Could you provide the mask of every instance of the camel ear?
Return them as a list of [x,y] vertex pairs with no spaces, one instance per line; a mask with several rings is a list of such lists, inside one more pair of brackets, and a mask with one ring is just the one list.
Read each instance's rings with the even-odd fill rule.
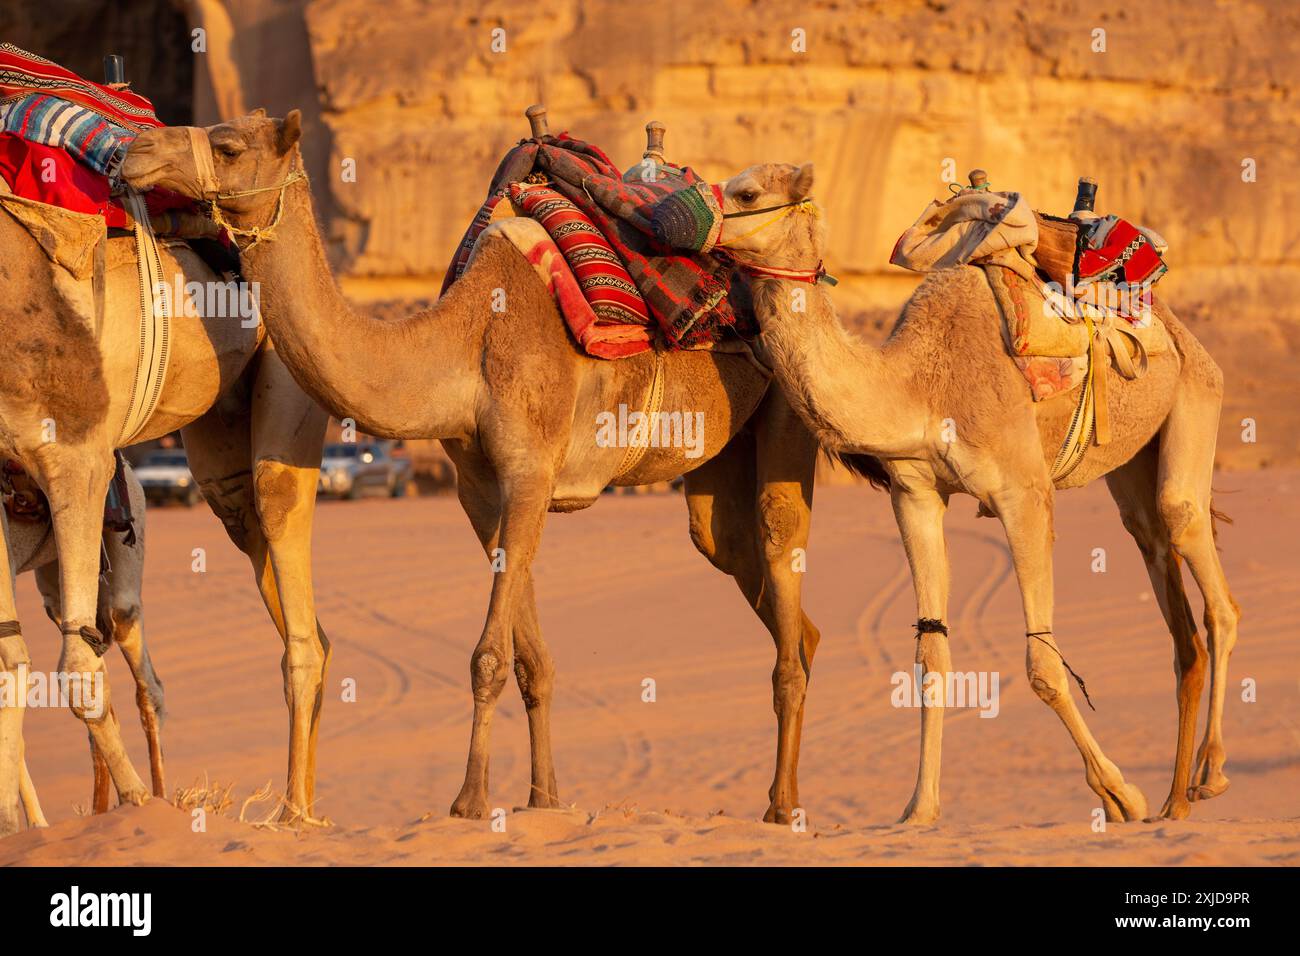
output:
[[259,107],[253,110],[249,115],[254,118],[264,118],[267,114],[264,108]]
[[278,149],[281,154],[286,153],[297,144],[301,136],[301,112],[297,108],[290,111],[280,125],[278,133]]
[[801,201],[811,194],[814,178],[814,168],[812,163],[806,163],[798,169],[791,185],[791,198],[795,201]]

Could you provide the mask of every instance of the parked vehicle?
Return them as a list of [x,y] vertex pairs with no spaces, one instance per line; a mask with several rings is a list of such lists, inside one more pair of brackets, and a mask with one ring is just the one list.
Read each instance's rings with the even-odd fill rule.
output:
[[183,448],[170,449],[160,449],[149,453],[133,468],[149,503],[180,502],[188,507],[192,507],[204,499],[189,469],[187,455]]
[[393,454],[394,448],[389,443],[355,443],[343,442],[327,445],[324,450],[318,487],[318,495],[353,499],[367,495],[404,496],[411,480],[412,465],[409,459],[400,454]]

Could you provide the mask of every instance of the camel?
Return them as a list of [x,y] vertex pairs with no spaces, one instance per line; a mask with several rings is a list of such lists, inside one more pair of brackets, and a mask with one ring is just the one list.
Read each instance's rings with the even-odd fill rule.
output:
[[[99,627],[120,648],[136,683],[136,701],[149,752],[153,797],[166,796],[160,731],[164,715],[164,686],[155,671],[144,639],[142,594],[145,522],[145,494],[131,467],[126,467],[126,480],[134,522],[134,539],[128,545],[126,533],[104,528],[102,539],[109,565],[100,585],[98,612]],[[9,564],[0,570],[0,574],[33,572],[48,616],[57,624],[61,624],[59,577],[52,522],[47,518],[11,521],[0,507],[0,518],[7,543],[4,558]],[[92,736],[90,743],[93,771],[92,812],[101,813],[108,811],[111,780],[106,763],[96,750]],[[29,826],[48,827],[24,759],[21,769],[20,796]],[[0,615],[12,612],[12,607],[0,608]]]
[[[783,205],[762,218],[726,219],[719,240],[750,271],[763,344],[792,406],[825,447],[876,456],[888,471],[892,504],[914,579],[918,615],[916,660],[927,673],[951,673],[946,621],[950,574],[942,523],[950,495],[960,492],[975,497],[1004,527],[1021,593],[1026,627],[1026,668],[1032,689],[1062,720],[1084,760],[1087,783],[1100,799],[1108,820],[1138,820],[1147,814],[1145,797],[1102,752],[1070,695],[1065,660],[1053,633],[1053,492],[1104,477],[1127,529],[1135,537],[1174,643],[1178,729],[1172,787],[1160,816],[1186,818],[1192,801],[1214,797],[1227,789],[1221,727],[1229,654],[1235,644],[1239,614],[1216,553],[1210,486],[1224,377],[1207,352],[1175,317],[1166,322],[1175,348],[1152,357],[1147,375],[1129,382],[1110,372],[1112,441],[1089,450],[1081,465],[1054,488],[1048,468],[1063,440],[1076,398],[1067,394],[1034,404],[1018,370],[1005,353],[996,302],[980,269],[964,267],[931,273],[911,297],[883,348],[875,348],[844,330],[819,275],[825,231],[811,197],[812,164],[754,166],[724,183],[723,215]],[[923,707],[918,782],[901,822],[927,824],[940,817],[939,776],[943,707]],[[1208,655],[1192,620],[1179,562],[1186,561],[1204,598],[1210,663],[1209,714],[1193,772],[1191,750]]]
[[[319,823],[313,813],[316,739],[329,644],[315,617],[310,568],[310,538],[326,415],[294,382],[260,323],[221,315],[183,316],[180,309],[171,322],[170,367],[153,413],[132,438],[139,443],[181,429],[192,473],[230,538],[251,562],[259,591],[285,646],[282,667],[290,719],[288,779],[282,816],[286,822]],[[108,239],[104,319],[99,339],[60,291],[60,273],[26,229],[8,215],[0,215],[0,243],[5,263],[0,270],[0,333],[10,345],[7,361],[0,365],[0,454],[17,460],[47,495],[53,517],[64,638],[59,671],[94,675],[103,672],[102,637],[96,625],[102,508],[136,377],[140,299],[132,239]],[[111,707],[101,718],[85,722],[122,803],[140,804],[149,793],[129,760]],[[22,709],[0,709],[0,837],[18,829]],[[163,276],[207,288],[224,281],[185,244],[160,243]],[[0,637],[0,669],[12,671],[30,659],[20,633]]]
[[[773,684],[778,727],[776,766],[765,821],[787,823],[798,805],[797,762],[807,682],[820,634],[801,608],[799,575],[791,559],[807,542],[817,446],[765,371],[745,356],[714,351],[648,352],[615,361],[597,360],[578,350],[545,287],[497,224],[484,231],[467,271],[432,308],[390,323],[356,314],[342,297],[327,265],[299,155],[300,117],[296,109],[281,121],[257,113],[205,130],[221,192],[214,213],[237,230],[244,275],[262,286],[265,321],[285,363],[305,390],[334,414],[352,417],[365,432],[387,438],[439,438],[457,467],[459,500],[495,568],[485,626],[471,657],[473,719],[465,780],[450,809],[454,817],[487,817],[489,724],[512,664],[526,708],[531,744],[531,808],[559,807],[549,729],[555,667],[538,626],[531,566],[548,512],[571,512],[591,506],[607,486],[647,484],[684,475],[691,540],[713,565],[731,575],[777,644]],[[678,447],[649,447],[632,463],[624,447],[603,447],[596,441],[598,413],[625,407],[646,409],[658,362],[662,362],[662,409],[704,412],[703,453],[693,459]],[[134,143],[123,174],[137,188],[161,185],[193,196],[196,164],[189,130],[149,130]],[[542,228],[528,219],[510,219],[516,228]],[[507,309],[497,314],[490,305],[504,293]]]

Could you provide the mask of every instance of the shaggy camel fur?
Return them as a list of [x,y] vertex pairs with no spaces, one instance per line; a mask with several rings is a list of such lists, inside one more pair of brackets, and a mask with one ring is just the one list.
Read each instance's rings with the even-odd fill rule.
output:
[[[133,544],[126,544],[126,533],[105,529],[102,538],[109,567],[100,584],[98,614],[99,626],[121,650],[136,683],[136,703],[148,745],[153,796],[166,796],[160,733],[164,712],[163,686],[154,669],[144,638],[142,616],[142,596],[145,523],[145,497],[139,481],[128,465],[126,475],[131,508],[135,518]],[[2,508],[0,514],[7,543],[7,568],[1,570],[15,574],[33,571],[47,613],[53,622],[61,625],[58,565],[51,521],[10,521]],[[97,814],[108,811],[111,781],[106,763],[89,738],[94,774],[91,810]],[[24,760],[21,770],[21,799],[29,826],[47,826],[33,783]]]
[[[754,297],[765,345],[791,403],[824,446],[878,456],[889,470],[893,506],[914,578],[918,618],[917,660],[928,674],[952,672],[945,626],[950,574],[942,522],[951,493],[971,494],[1004,525],[1020,588],[1027,629],[1026,664],[1030,685],[1064,723],[1083,757],[1088,785],[1099,795],[1108,820],[1138,820],[1147,814],[1145,797],[1102,752],[1071,697],[1066,667],[1053,634],[1052,546],[1054,489],[1048,470],[1063,440],[1076,395],[1033,403],[1022,377],[1004,351],[998,308],[981,270],[967,267],[932,273],[911,297],[884,347],[878,350],[843,330],[825,286],[783,278],[755,278]],[[1175,646],[1178,728],[1172,787],[1161,815],[1178,819],[1190,813],[1189,801],[1214,797],[1227,789],[1221,728],[1229,655],[1235,643],[1239,614],[1215,551],[1211,481],[1223,379],[1213,360],[1183,325],[1170,315],[1166,321],[1175,348],[1153,357],[1147,375],[1131,382],[1112,374],[1108,383],[1113,440],[1093,449],[1060,487],[1078,487],[1104,475],[1126,527],[1137,542]],[[812,270],[822,261],[824,236],[815,206],[808,202],[788,215],[727,220],[720,239],[743,262],[767,269]],[[813,184],[812,166],[754,166],[725,183],[723,211],[736,212],[807,199]],[[924,707],[921,718],[921,759],[916,789],[902,820],[926,824],[938,818],[942,707]],[[1207,652],[1194,627],[1179,562],[1186,561],[1205,600],[1205,620],[1211,659],[1207,728],[1192,770],[1195,721],[1206,670]]]
[[[530,723],[532,807],[559,806],[548,729],[554,667],[538,626],[531,569],[547,511],[566,512],[591,506],[609,484],[640,485],[685,475],[690,535],[702,554],[735,579],[777,644],[773,681],[778,730],[776,769],[765,820],[787,822],[798,802],[796,770],[807,680],[820,634],[800,609],[800,579],[791,557],[807,543],[816,445],[767,375],[746,357],[709,351],[663,353],[663,410],[704,413],[703,454],[693,458],[677,447],[650,447],[632,468],[624,470],[625,448],[599,446],[596,425],[600,412],[645,409],[658,359],[651,352],[617,361],[595,360],[576,349],[551,297],[524,258],[494,225],[484,233],[468,272],[430,310],[391,323],[354,314],[335,286],[322,249],[307,183],[298,177],[300,122],[295,110],[282,122],[257,114],[207,129],[216,173],[224,193],[272,189],[219,202],[222,215],[239,229],[271,228],[273,238],[246,243],[241,256],[245,275],[261,284],[266,321],[286,363],[303,387],[336,415],[352,417],[368,433],[393,438],[440,437],[457,466],[459,499],[496,571],[483,633],[470,659],[474,709],[466,778],[450,812],[475,819],[488,813],[488,743],[491,718],[514,657],[514,670]],[[158,184],[184,191],[195,178],[189,135],[185,129],[149,130],[135,142],[124,173],[138,188]],[[518,228],[540,227],[528,220],[509,220]],[[491,308],[504,293],[505,312]]]
[[[144,441],[181,428],[193,474],[233,542],[250,558],[259,590],[285,646],[282,668],[290,714],[289,766],[284,819],[312,821],[315,744],[328,645],[315,617],[310,570],[310,539],[316,485],[327,416],[292,380],[260,323],[246,323],[236,316],[176,316],[171,323],[170,368],[155,410],[136,440]],[[132,239],[109,239],[104,322],[100,339],[61,294],[55,267],[25,228],[8,215],[0,215],[0,331],[10,350],[0,368],[0,454],[17,459],[50,499],[60,576],[63,642],[60,672],[98,674],[105,666],[90,644],[102,640],[96,626],[103,502],[113,469],[113,453],[134,387],[139,333],[139,294]],[[0,836],[18,828],[22,709],[0,708]],[[143,803],[149,795],[127,755],[111,708],[102,718],[85,721],[123,803]],[[186,246],[167,244],[160,247],[164,275],[181,284],[223,282]],[[29,659],[22,635],[0,637],[0,669],[11,671]]]

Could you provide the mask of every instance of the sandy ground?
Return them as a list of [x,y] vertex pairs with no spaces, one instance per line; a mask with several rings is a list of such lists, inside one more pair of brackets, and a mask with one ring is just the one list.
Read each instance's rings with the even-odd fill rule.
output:
[[[806,832],[761,824],[774,757],[770,641],[731,583],[694,552],[686,535],[684,502],[674,495],[607,498],[585,514],[551,517],[536,569],[541,619],[559,669],[553,732],[560,792],[571,811],[521,811],[529,786],[526,722],[514,686],[508,688],[494,725],[491,801],[508,812],[505,831],[445,816],[462,778],[470,712],[467,659],[477,637],[491,580],[454,498],[321,504],[316,528],[318,612],[335,645],[320,746],[319,807],[336,825],[302,834],[254,827],[236,820],[243,800],[268,781],[283,786],[287,721],[279,671],[280,644],[255,592],[247,565],[205,509],[150,512],[145,627],[167,690],[166,754],[171,788],[205,780],[233,785],[233,808],[193,834],[189,815],[161,801],[88,819],[89,770],[84,731],[65,711],[29,710],[26,721],[29,762],[53,828],[0,840],[0,863],[11,864],[1026,864],[1300,864],[1300,690],[1295,655],[1300,472],[1220,475],[1218,504],[1237,519],[1220,537],[1226,568],[1245,616],[1232,665],[1225,724],[1232,789],[1180,822],[1090,827],[1096,804],[1066,731],[1026,685],[1018,597],[999,526],[956,498],[948,524],[955,578],[951,623],[955,667],[1000,673],[1000,711],[994,720],[950,710],[944,738],[943,819],[937,827],[905,828],[893,823],[912,792],[918,737],[918,712],[891,706],[891,675],[910,666],[914,609],[909,577],[885,497],[863,488],[819,487],[805,599],[824,636],[810,692],[799,786],[810,821]],[[1086,679],[1098,712],[1085,715],[1106,752],[1158,809],[1168,791],[1176,726],[1170,646],[1137,552],[1101,485],[1059,498],[1057,634],[1070,663]],[[23,580],[19,603],[36,667],[55,667],[58,647],[30,579]],[[110,671],[137,767],[147,767],[124,664],[114,651]],[[194,547],[208,549],[207,573],[189,570]],[[1107,573],[1090,572],[1093,548],[1107,549]],[[1258,702],[1240,700],[1245,677],[1257,682]],[[356,703],[340,700],[346,678],[357,681]],[[645,678],[656,681],[657,701],[641,702]]]

